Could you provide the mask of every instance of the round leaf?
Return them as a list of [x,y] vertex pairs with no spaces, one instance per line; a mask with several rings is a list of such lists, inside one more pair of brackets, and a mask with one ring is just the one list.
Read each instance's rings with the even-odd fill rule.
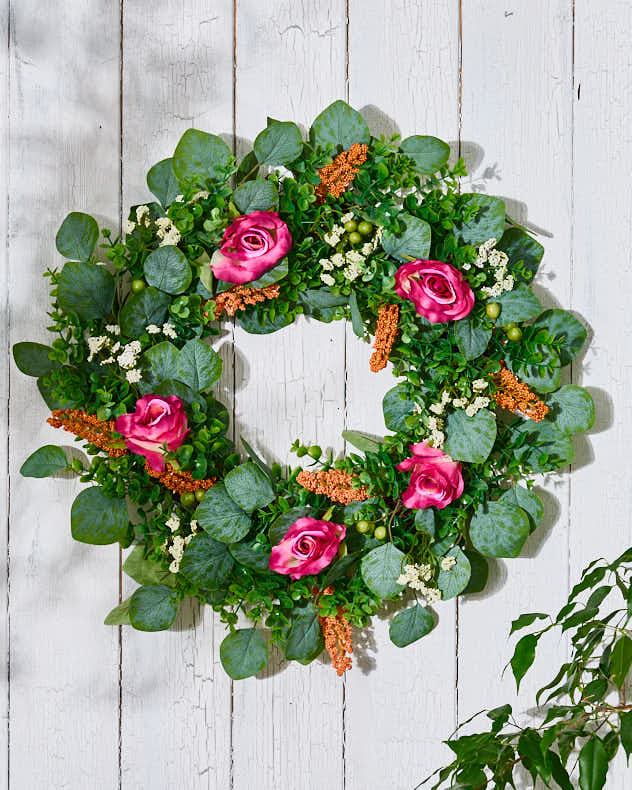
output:
[[173,587],[175,586],[175,575],[169,571],[164,569],[158,562],[145,556],[145,547],[137,544],[127,556],[122,566],[122,570],[135,581],[140,585],[163,584]]
[[501,311],[499,316],[496,320],[496,324],[504,326],[512,322],[518,322],[530,320],[538,316],[542,309],[539,301],[529,286],[522,282],[512,290],[506,292],[493,300],[501,304]]
[[534,323],[535,327],[545,329],[556,342],[556,350],[564,367],[575,358],[585,342],[587,335],[586,327],[571,313],[562,309],[551,309],[542,313]]
[[150,190],[164,207],[170,205],[180,193],[180,189],[173,169],[171,157],[157,163],[151,168],[147,174],[147,184]]
[[257,466],[249,461],[232,469],[224,478],[224,485],[229,495],[244,512],[249,513],[256,509],[264,507],[275,498],[275,492],[268,476]]
[[460,409],[449,414],[446,423],[446,438],[444,446],[445,452],[454,459],[474,463],[481,463],[485,461],[493,448],[497,432],[496,418],[489,410],[481,409],[474,416],[468,417],[464,410]]
[[288,660],[296,660],[303,664],[307,664],[314,660],[324,649],[324,639],[317,611],[311,603],[304,607],[295,609],[292,614],[289,632],[285,648],[285,655]]
[[453,547],[445,556],[455,558],[456,564],[449,570],[439,569],[437,584],[442,593],[442,598],[446,600],[454,597],[461,593],[467,586],[471,575],[471,568],[469,560],[462,550],[458,547]]
[[523,509],[500,500],[496,502],[490,502],[479,506],[471,521],[470,528],[470,537],[475,548],[484,556],[513,558],[519,556],[523,546],[530,532],[528,515]]
[[178,349],[171,343],[166,340],[151,347],[141,356],[141,363],[143,367],[143,377],[142,381],[147,385],[149,391],[154,392],[156,386],[167,380],[171,379],[175,376],[178,362]]
[[259,133],[254,142],[254,151],[259,164],[275,167],[290,163],[299,157],[303,149],[303,142],[299,128],[292,122],[282,122],[269,118],[266,129]]
[[430,251],[431,239],[431,229],[429,224],[423,220],[403,212],[399,217],[405,224],[404,232],[397,236],[389,231],[385,231],[382,238],[382,247],[387,254],[399,261],[403,261],[410,257],[423,259],[427,257]]
[[219,482],[206,491],[203,499],[197,508],[196,517],[199,524],[211,537],[224,543],[231,543],[241,540],[249,531],[251,524],[250,517],[235,502],[229,495],[223,482]]
[[253,628],[235,630],[224,639],[220,647],[220,658],[223,668],[234,681],[256,675],[265,668],[268,658],[267,646],[265,640],[259,631]]
[[259,311],[255,312],[247,312],[240,312],[237,317],[239,325],[247,332],[253,334],[270,334],[280,330],[292,323],[294,319],[290,313],[278,314],[271,320],[267,314]]
[[523,362],[521,358],[517,360],[507,354],[506,361],[509,369],[532,388],[542,393],[552,392],[560,386],[561,380],[561,360],[552,346],[540,345],[535,348],[534,353],[539,358],[534,362]]
[[105,317],[111,312],[114,296],[115,286],[113,276],[102,266],[85,262],[73,261],[65,264],[61,273],[57,289],[57,300],[63,312],[74,312],[82,319],[86,321]]
[[12,350],[15,363],[19,370],[23,373],[30,376],[39,377],[45,375],[55,369],[60,367],[60,363],[54,361],[49,358],[50,353],[54,350],[50,347],[39,343],[31,342],[19,342],[14,345]]
[[413,135],[403,140],[399,149],[415,162],[417,172],[429,175],[433,174],[440,170],[447,163],[450,153],[450,148],[448,144],[438,138],[431,136],[427,136]]
[[544,508],[541,501],[535,493],[521,485],[516,485],[507,490],[501,495],[500,500],[522,508],[529,515],[531,531],[535,530],[542,518],[544,513]]
[[504,232],[505,214],[505,204],[501,199],[480,193],[470,193],[462,195],[468,205],[476,208],[477,212],[473,219],[460,225],[455,231],[455,235],[465,244],[479,245],[491,238],[500,238]]
[[151,632],[166,630],[174,622],[178,609],[178,599],[175,590],[161,584],[152,584],[138,588],[131,597],[129,603],[129,617],[131,625],[137,630]]
[[334,102],[321,112],[314,121],[310,131],[310,138],[316,146],[326,147],[329,143],[347,150],[353,143],[363,143],[368,144],[370,140],[370,133],[365,120],[359,113],[342,100]]
[[265,572],[269,571],[269,565],[270,551],[264,551],[254,540],[230,544],[229,548],[231,554],[237,563],[256,571]]
[[531,281],[536,273],[544,253],[544,247],[532,237],[520,228],[511,227],[506,229],[496,246],[497,249],[506,253],[509,259],[509,271],[517,281]]
[[418,604],[398,613],[393,619],[389,628],[389,635],[392,642],[398,647],[402,648],[416,641],[429,633],[436,626],[436,620],[434,615],[430,611],[419,604]]
[[129,520],[126,500],[122,498],[112,498],[106,495],[100,486],[92,486],[80,492],[73,502],[71,513],[71,529],[73,538],[78,541],[96,545],[105,545],[117,542],[126,536]]
[[71,212],[64,220],[56,236],[56,248],[61,255],[72,261],[86,261],[90,258],[98,240],[99,233],[98,226],[94,218],[87,214],[79,212]]
[[206,186],[208,181],[217,182],[224,182],[229,174],[232,157],[230,149],[222,139],[215,135],[194,129],[189,129],[183,135],[177,145],[172,160],[173,169],[178,181],[189,185]]
[[435,514],[432,507],[416,510],[414,520],[415,530],[427,535],[431,538],[434,538],[436,533],[435,520]]
[[179,567],[179,572],[192,584],[204,590],[217,590],[225,583],[234,565],[234,561],[226,544],[215,540],[205,533],[197,533],[186,548]]
[[163,324],[171,300],[167,294],[153,287],[148,287],[139,293],[131,296],[120,311],[120,326],[122,334],[128,337],[137,337],[145,331],[147,326],[153,324],[159,326]]
[[189,286],[192,279],[192,270],[185,255],[178,247],[171,245],[166,245],[157,248],[149,254],[144,263],[144,272],[147,283],[169,294],[182,294]]
[[388,391],[383,398],[382,405],[385,424],[388,429],[397,432],[407,432],[407,428],[405,419],[414,413],[416,408],[416,403],[410,400],[406,397],[408,390],[407,385],[402,383],[397,385]]
[[493,331],[477,324],[471,318],[466,318],[456,322],[454,326],[455,338],[460,351],[465,357],[468,360],[476,359],[483,354],[487,347]]
[[65,453],[62,448],[54,445],[45,445],[37,450],[29,456],[23,464],[20,470],[20,474],[25,477],[39,478],[43,478],[51,476],[67,468],[68,464]]
[[177,369],[174,377],[186,384],[195,392],[203,391],[213,384],[221,376],[222,364],[221,357],[208,345],[197,337],[188,341],[181,350],[178,358]]
[[389,542],[375,548],[364,557],[361,563],[361,572],[363,580],[371,591],[382,599],[393,597],[404,589],[404,585],[400,585],[397,581],[403,570],[406,555]]
[[547,400],[550,411],[548,417],[562,431],[566,431],[570,433],[577,433],[586,431],[593,427],[595,416],[595,408],[593,400],[588,391],[576,385],[565,385],[550,395]]
[[526,468],[538,473],[542,473],[559,469],[571,463],[574,459],[574,448],[572,438],[567,432],[562,432],[552,423],[546,420],[536,423],[530,420],[526,420],[516,426],[511,430],[517,434],[527,434],[522,447],[516,452],[521,462]]
[[270,182],[265,180],[256,180],[252,181],[248,181],[236,188],[233,194],[233,201],[243,215],[256,211],[266,211],[276,207],[278,200],[278,195],[276,187]]

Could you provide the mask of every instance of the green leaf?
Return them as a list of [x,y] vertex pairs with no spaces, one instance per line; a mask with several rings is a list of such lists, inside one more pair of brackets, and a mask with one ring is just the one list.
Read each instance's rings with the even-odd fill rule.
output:
[[364,325],[361,313],[359,309],[356,291],[352,289],[349,298],[349,304],[351,316],[352,326],[354,333],[357,337],[364,338]]
[[236,188],[232,196],[233,201],[242,214],[247,214],[256,211],[265,211],[275,208],[278,202],[278,195],[276,187],[269,181],[259,179],[252,181],[248,181]]
[[274,167],[289,164],[299,157],[303,149],[303,142],[300,131],[296,124],[292,122],[281,122],[268,117],[267,128],[258,134],[254,142],[253,148],[259,164]]
[[294,522],[303,517],[314,515],[314,509],[310,506],[300,506],[291,508],[277,518],[269,528],[269,537],[271,545],[278,545]]
[[218,353],[198,337],[187,341],[179,354],[175,377],[191,388],[195,392],[203,391],[212,385],[220,377],[222,369],[222,360]]
[[442,599],[445,600],[453,598],[463,592],[467,586],[471,575],[471,568],[469,560],[462,550],[458,547],[454,547],[445,554],[445,557],[454,557],[457,563],[451,569],[447,571],[440,568],[437,581],[437,585],[442,594]]
[[192,584],[204,590],[218,590],[224,585],[234,566],[234,561],[227,545],[214,539],[207,534],[197,533],[185,549],[178,571]]
[[342,431],[342,438],[354,447],[365,453],[377,453],[380,447],[383,442],[359,431],[347,430]]
[[244,157],[240,163],[235,176],[236,182],[240,184],[247,181],[256,179],[260,168],[259,167],[255,153],[252,149]]
[[561,381],[561,363],[559,357],[553,347],[545,345],[537,345],[534,350],[539,358],[537,362],[525,362],[520,359],[515,359],[508,354],[506,360],[508,367],[520,379],[536,390],[542,393],[551,392],[559,388]]
[[144,267],[145,278],[148,284],[170,294],[180,294],[187,290],[192,280],[192,270],[184,253],[177,247],[172,244],[159,247],[150,253],[145,260]]
[[500,238],[504,232],[505,214],[505,204],[501,199],[480,193],[469,193],[461,196],[466,202],[468,206],[473,206],[477,208],[477,212],[473,219],[466,223],[461,223],[454,233],[464,244],[479,245],[491,238]]
[[608,758],[603,743],[598,737],[593,735],[584,745],[580,751],[579,762],[579,783],[581,790],[600,790],[604,787],[608,768]]
[[353,143],[363,143],[368,144],[370,140],[370,133],[365,120],[360,114],[343,101],[339,100],[331,104],[316,117],[310,130],[310,139],[315,146],[326,147],[328,143],[348,150]]
[[39,343],[31,342],[19,342],[14,345],[12,350],[15,363],[19,370],[26,375],[37,377],[43,376],[60,367],[60,363],[50,359],[49,355],[54,350],[50,347]]
[[571,313],[562,309],[551,309],[542,313],[534,323],[534,327],[545,330],[556,342],[556,349],[563,366],[568,365],[577,355],[581,349],[587,337],[587,331],[583,324]]
[[143,368],[143,376],[142,383],[146,384],[148,392],[154,392],[155,387],[166,381],[174,378],[177,370],[179,354],[178,350],[173,344],[168,341],[164,341],[154,346],[150,347],[141,357],[140,361]]
[[226,143],[218,136],[194,129],[189,129],[182,136],[176,147],[172,161],[173,170],[179,182],[192,186],[196,185],[203,187],[207,186],[209,181],[223,183],[229,174],[232,158],[232,154]]
[[500,326],[505,326],[512,322],[521,322],[530,320],[540,315],[542,308],[538,299],[529,286],[524,283],[520,283],[513,290],[505,292],[493,300],[501,304],[501,311],[499,316],[496,320],[496,324]]
[[277,282],[283,279],[287,276],[289,270],[289,266],[287,258],[283,258],[280,262],[266,271],[258,278],[246,284],[246,287],[257,289],[264,288]]
[[427,535],[431,538],[434,538],[436,533],[435,520],[435,514],[433,508],[429,506],[429,508],[420,509],[415,511],[415,516],[414,520],[415,530]]
[[126,501],[124,498],[112,498],[106,495],[103,489],[99,486],[91,486],[78,494],[73,503],[71,511],[71,529],[73,538],[78,541],[95,545],[105,545],[117,542],[126,535],[129,523],[129,519]]
[[544,247],[531,236],[520,228],[509,227],[504,232],[496,246],[498,250],[505,252],[509,258],[509,271],[517,281],[531,281],[536,273],[544,253]]
[[423,220],[406,213],[402,213],[397,217],[405,222],[405,229],[401,235],[397,236],[387,230],[382,236],[382,246],[386,254],[402,262],[410,257],[424,259],[429,255],[431,243],[431,229],[429,224]]
[[628,766],[629,764],[629,759],[632,752],[632,711],[619,712],[621,746],[622,745],[626,755]]
[[518,691],[522,679],[535,660],[535,655],[536,647],[540,636],[533,634],[527,634],[520,639],[517,643],[512,657],[510,663]]
[[528,515],[530,519],[530,528],[532,533],[536,529],[544,514],[544,508],[540,499],[530,490],[520,485],[516,485],[502,493],[499,500],[522,508]]
[[338,295],[332,294],[330,290],[326,288],[320,288],[318,289],[307,289],[299,293],[299,298],[305,309],[306,314],[313,316],[320,320],[329,321],[333,320],[333,308],[345,306],[348,302],[348,297],[344,295]]
[[487,347],[492,334],[492,330],[481,326],[472,319],[468,317],[455,322],[454,329],[455,336],[458,347],[467,360],[472,360],[478,358],[483,354]]
[[275,499],[275,491],[268,476],[256,465],[252,461],[247,461],[231,470],[224,478],[224,483],[226,490],[235,503],[244,511],[249,514],[256,509],[264,507]]
[[496,420],[494,414],[486,409],[481,409],[471,417],[467,416],[464,410],[460,409],[449,414],[446,423],[446,438],[444,448],[446,453],[454,459],[474,463],[481,463],[485,461],[493,448],[497,432]]
[[588,391],[581,387],[574,385],[564,385],[548,397],[546,402],[550,410],[548,417],[556,426],[559,430],[568,432],[572,434],[586,431],[593,427],[595,418],[595,406],[592,398]]
[[135,581],[141,585],[164,584],[171,587],[175,587],[175,576],[167,570],[163,569],[159,563],[145,556],[145,549],[143,545],[136,545],[126,558],[122,566],[122,570]]
[[228,494],[224,483],[218,482],[206,492],[196,511],[196,517],[200,526],[213,538],[224,543],[230,543],[238,541],[245,537],[251,527],[251,520],[248,514],[243,511]]
[[60,275],[57,288],[57,301],[61,309],[65,312],[74,312],[84,321],[103,318],[111,312],[113,303],[115,287],[114,278],[103,266],[79,261],[72,261],[65,264]]
[[516,619],[512,621],[510,635],[512,635],[515,631],[520,630],[532,624],[539,619],[547,619],[548,615],[541,613],[526,613],[521,615]]
[[377,547],[371,551],[362,559],[361,566],[362,577],[368,588],[381,599],[393,597],[404,589],[404,585],[400,585],[397,581],[403,570],[406,555],[389,542]]
[[447,163],[450,153],[450,148],[448,144],[438,138],[431,136],[427,136],[413,135],[403,140],[400,146],[400,150],[415,162],[417,172],[421,174],[428,175],[434,174],[438,171]]
[[104,625],[116,626],[121,625],[130,624],[129,608],[131,596],[111,610],[106,617],[104,621]]
[[231,543],[229,547],[230,552],[234,559],[240,564],[253,570],[261,572],[267,572],[269,568],[270,551],[263,550],[256,540],[237,543]]
[[120,326],[122,335],[132,338],[136,338],[146,331],[146,327],[152,324],[162,326],[167,314],[168,307],[171,301],[169,295],[153,287],[149,287],[138,293],[131,296],[120,311]]
[[523,464],[535,472],[540,473],[559,469],[571,463],[574,458],[574,450],[572,438],[568,433],[560,431],[555,425],[545,420],[535,423],[529,419],[512,427],[512,434],[517,435],[522,434],[526,435],[523,447],[517,452]]
[[618,639],[613,648],[610,660],[610,673],[613,681],[617,688],[622,689],[632,665],[632,639],[625,635]]
[[389,628],[389,636],[392,643],[401,648],[406,646],[416,641],[429,633],[436,626],[436,620],[434,615],[429,610],[418,604],[399,612],[393,619]]
[[295,609],[291,616],[289,633],[285,649],[285,655],[288,660],[296,660],[303,664],[308,664],[321,654],[325,646],[323,634],[319,621],[318,612],[311,602],[304,607]]
[[131,625],[137,630],[149,632],[159,631],[168,629],[175,620],[178,610],[178,600],[177,593],[172,589],[162,584],[150,584],[138,588],[132,595],[129,602],[129,616]]
[[478,551],[470,550],[465,550],[465,555],[470,562],[471,572],[470,578],[467,585],[463,591],[462,595],[475,594],[484,590],[487,584],[489,576],[489,566],[487,561]]
[[280,330],[292,323],[294,319],[292,313],[277,314],[274,319],[270,319],[267,315],[267,313],[246,311],[247,312],[240,312],[237,317],[239,326],[243,328],[246,332],[253,334],[270,334]]
[[206,399],[198,393],[194,393],[192,389],[183,383],[174,379],[166,379],[151,389],[152,394],[164,396],[176,396],[184,403],[190,407],[195,401],[199,404],[201,409],[205,411],[206,405]]
[[20,468],[20,474],[25,477],[38,478],[43,478],[51,476],[67,468],[68,464],[65,453],[62,448],[54,445],[45,445],[37,450],[29,456]]
[[171,157],[160,161],[149,169],[146,179],[148,187],[152,193],[159,201],[163,207],[169,206],[181,192],[173,169]]
[[500,501],[494,502],[489,502],[484,505],[479,505],[470,523],[470,537],[475,548],[484,556],[512,558],[519,556],[525,542],[530,533],[528,515],[522,508]]
[[72,212],[66,216],[56,235],[56,248],[61,255],[72,261],[87,261],[92,254],[98,240],[99,232],[97,222],[90,215],[79,212]]
[[417,404],[413,401],[408,399],[408,387],[405,383],[400,383],[388,391],[384,396],[382,403],[383,414],[386,428],[395,432],[408,432],[408,428],[406,424],[406,418],[413,414],[417,408]]
[[253,628],[235,630],[224,639],[220,647],[220,658],[223,668],[234,681],[256,675],[265,668],[268,658],[267,646],[265,640],[259,631]]

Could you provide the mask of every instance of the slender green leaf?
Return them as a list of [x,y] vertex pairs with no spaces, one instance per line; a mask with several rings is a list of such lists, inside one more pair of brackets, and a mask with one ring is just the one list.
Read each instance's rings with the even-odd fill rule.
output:
[[45,445],[37,450],[29,456],[20,468],[20,474],[25,477],[40,478],[48,477],[58,473],[68,467],[68,462],[64,450],[60,447],[53,445]]

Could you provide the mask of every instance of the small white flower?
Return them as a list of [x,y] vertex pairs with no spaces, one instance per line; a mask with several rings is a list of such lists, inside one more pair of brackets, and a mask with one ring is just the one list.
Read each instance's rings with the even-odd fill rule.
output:
[[344,225],[345,223],[354,219],[354,215],[353,212],[347,212],[349,213],[345,213],[341,218],[341,221]]
[[162,329],[162,333],[166,336],[173,339],[177,338],[177,333],[174,326],[168,322],[163,324]]
[[139,382],[142,378],[142,372],[137,369],[133,369],[126,372],[126,378],[129,383],[134,384]]
[[136,208],[136,218],[137,224],[147,226],[150,221],[149,213],[150,215],[149,207],[146,205],[141,205]]
[[164,523],[172,532],[176,532],[180,527],[180,519],[176,514],[172,514],[169,519]]
[[154,324],[151,324],[146,327],[146,332],[149,334],[157,334],[161,331],[160,327]]
[[490,399],[486,397],[476,397],[472,405],[477,408],[477,410],[487,407],[490,403]]
[[116,336],[120,336],[120,326],[117,324],[113,324],[111,325],[106,325],[105,329],[106,329],[107,332]]
[[438,426],[438,421],[436,417],[429,417],[427,421],[427,425],[430,430],[435,430]]
[[440,401],[442,405],[445,405],[451,402],[451,396],[449,392],[447,391],[443,391],[441,395],[441,397]]
[[442,558],[441,563],[441,567],[443,571],[448,571],[456,565],[456,558],[452,556],[450,557],[446,557]]
[[91,362],[96,354],[100,352],[102,348],[109,346],[111,340],[106,336],[97,336],[93,337],[88,337],[87,341],[89,352],[88,361]]
[[477,379],[472,382],[472,385],[473,389],[478,391],[486,389],[488,386],[488,381],[485,379]]
[[320,265],[323,270],[325,271],[329,271],[333,270],[334,266],[332,262],[328,259],[324,258],[319,260]]
[[371,254],[374,250],[373,244],[370,242],[366,242],[368,243],[364,243],[361,249],[361,253],[365,256],[367,256]]
[[169,571],[174,574],[178,572],[179,570],[179,561],[174,559],[170,564],[169,567]]
[[471,417],[475,415],[477,413],[478,409],[472,404],[470,404],[470,405],[466,407],[465,412],[467,416]]
[[457,398],[452,401],[452,405],[456,408],[464,408],[467,404],[467,399],[463,398]]
[[343,266],[345,263],[345,256],[341,253],[336,253],[331,257],[331,261],[334,266],[338,268]]
[[437,415],[441,415],[443,413],[444,409],[444,405],[440,403],[434,403],[429,406],[429,410],[433,412],[433,413]]
[[335,285],[335,279],[329,274],[325,273],[321,273],[320,278],[322,282],[331,287],[331,286]]
[[180,194],[176,196],[174,202],[180,203],[184,202],[184,196],[181,194]]
[[125,220],[123,223],[123,230],[126,235],[127,235],[131,234],[134,230],[136,226],[136,225],[133,221],[129,220]]
[[100,365],[103,366],[113,364],[115,360],[113,356],[109,356],[109,357],[101,361],[100,360]]
[[205,190],[201,190],[194,194],[190,200],[188,202],[190,203],[195,202],[201,199],[205,199],[209,197],[210,194],[211,193]]
[[197,520],[193,519],[190,522],[190,529],[193,534],[195,534],[198,530],[198,524]]

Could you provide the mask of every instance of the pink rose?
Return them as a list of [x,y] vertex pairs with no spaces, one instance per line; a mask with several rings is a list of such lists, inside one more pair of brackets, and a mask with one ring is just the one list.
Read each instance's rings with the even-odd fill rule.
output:
[[413,455],[400,463],[397,468],[402,471],[411,471],[409,486],[402,496],[403,503],[407,508],[416,509],[422,509],[433,506],[439,509],[443,509],[462,494],[464,486],[461,470],[461,464],[454,461],[440,450],[428,446],[424,443],[418,443],[410,446]]
[[290,575],[293,580],[308,575],[316,574],[332,562],[346,533],[345,526],[308,517],[302,517],[292,524],[279,544],[273,547],[269,561],[269,568],[280,574]]
[[437,261],[415,260],[400,266],[395,274],[396,284],[395,291],[400,297],[410,299],[415,305],[416,312],[434,324],[462,319],[471,312],[475,300],[473,291],[458,270],[449,264]]
[[275,212],[255,211],[249,214],[237,217],[225,231],[220,248],[212,256],[211,267],[215,276],[224,281],[239,284],[247,283],[258,278],[285,256],[292,246],[292,239],[288,227]]
[[134,414],[119,415],[115,423],[115,431],[125,437],[125,444],[129,450],[146,458],[152,470],[161,472],[165,469],[164,450],[174,451],[182,444],[188,432],[187,418],[180,399],[174,395],[165,397],[149,394],[137,400]]

